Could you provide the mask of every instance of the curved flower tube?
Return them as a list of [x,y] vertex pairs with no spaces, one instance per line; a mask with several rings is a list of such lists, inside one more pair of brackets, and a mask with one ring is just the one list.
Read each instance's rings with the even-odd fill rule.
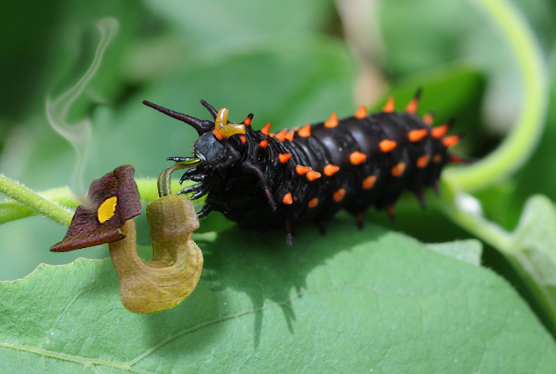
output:
[[136,249],[136,235],[134,217],[140,214],[141,206],[138,191],[133,179],[134,169],[128,165],[120,166],[99,180],[93,181],[88,194],[90,205],[78,207],[64,240],[50,248],[54,252],[62,252],[108,243],[113,264],[120,280],[120,293],[122,304],[129,310],[136,313],[152,313],[169,309],[183,301],[196,287],[202,270],[203,260],[201,251],[191,238],[191,233],[200,226],[192,204],[186,197],[171,195],[169,189],[171,175],[174,170],[194,166],[194,162],[189,164],[177,164],[163,172],[159,178],[159,188],[161,197],[151,202],[147,207],[147,214],[153,251],[152,261],[145,261],[138,256]]

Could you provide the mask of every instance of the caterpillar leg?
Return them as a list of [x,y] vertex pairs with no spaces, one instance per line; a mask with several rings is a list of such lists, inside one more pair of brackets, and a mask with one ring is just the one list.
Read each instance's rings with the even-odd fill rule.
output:
[[202,187],[202,184],[197,184],[185,188],[177,192],[177,195],[184,194],[186,194],[199,191]]
[[189,198],[189,200],[195,200],[207,194],[208,192],[208,186],[201,183],[191,186],[187,187],[181,190],[176,195],[193,193]]
[[200,198],[204,196],[208,193],[208,186],[204,185],[203,186],[200,190],[189,197],[189,200],[195,200]]
[[416,197],[417,198],[422,209],[425,210],[426,208],[426,200],[423,189],[418,189],[420,190],[413,191]]
[[327,222],[325,221],[318,221],[317,224],[319,231],[322,234],[320,235],[325,235],[326,233],[326,226]]
[[391,223],[394,224],[395,222],[394,204],[392,204],[387,207],[387,212],[389,216]]
[[364,223],[364,213],[363,212],[355,214],[358,226],[359,229],[363,229]]
[[196,176],[192,176],[188,178],[190,180],[196,182],[200,182],[204,181],[207,177],[207,175],[198,175]]
[[431,183],[431,187],[432,187],[436,195],[436,196],[440,196],[440,190],[439,185],[437,180],[436,180]]
[[272,195],[270,188],[267,183],[264,174],[260,168],[250,163],[246,162],[241,166],[247,172],[254,175],[258,178],[264,193],[270,206],[273,211],[277,211],[277,207]]
[[198,171],[196,167],[195,167],[188,169],[182,176],[180,179],[180,184],[189,179],[193,176],[197,174]]
[[210,205],[206,204],[197,215],[199,219],[200,218],[204,218],[213,210],[211,206],[210,208]]
[[167,161],[182,162],[187,161],[191,161],[197,159],[194,157],[167,157],[166,159]]
[[293,247],[293,229],[289,220],[288,219],[285,223],[286,238],[287,244],[289,247]]

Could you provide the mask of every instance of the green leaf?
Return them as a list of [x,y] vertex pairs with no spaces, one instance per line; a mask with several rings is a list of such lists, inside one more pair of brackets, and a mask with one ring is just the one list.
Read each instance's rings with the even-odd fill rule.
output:
[[[485,30],[484,22],[477,17],[475,9],[466,1],[450,1],[422,0],[418,2],[406,2],[402,0],[385,1],[380,8],[380,21],[381,32],[384,36],[385,46],[388,50],[388,69],[398,73],[410,73],[441,66],[445,63],[456,59],[476,45],[469,42],[473,35]],[[486,51],[488,56],[494,55],[500,51],[491,44],[491,49]],[[484,33],[483,35],[488,41],[493,42],[489,33]],[[441,34],[437,30],[442,30]]]
[[478,201],[470,195],[460,193],[445,198],[458,200],[459,210],[444,210],[456,221],[489,244],[497,248],[508,260],[523,280],[529,286],[533,296],[542,307],[541,317],[546,319],[547,325],[552,332],[556,332],[556,210],[552,202],[544,196],[539,195],[531,197],[526,204],[518,226],[513,233],[507,232],[497,225],[484,218],[481,211],[473,208]]
[[152,315],[133,315],[121,306],[118,295],[117,278],[109,260],[80,260],[65,266],[41,266],[24,280],[0,283],[0,371],[25,372],[31,367],[45,367],[49,372],[156,373],[181,372],[371,372],[393,373],[412,372],[443,373],[551,373],[556,365],[556,345],[525,304],[507,284],[492,272],[433,252],[412,239],[374,226],[358,231],[353,222],[334,220],[326,237],[321,237],[315,228],[301,228],[291,249],[286,246],[283,233],[271,233],[264,235],[232,229],[215,236],[196,235],[205,256],[205,269],[197,290],[176,309]]
[[530,198],[526,204],[518,226],[511,238],[511,242],[506,249],[505,253],[532,288],[543,305],[543,309],[549,316],[553,325],[552,328],[556,329],[556,210],[552,202],[544,196],[537,195]]
[[479,240],[472,239],[466,240],[457,240],[452,242],[444,243],[427,244],[427,247],[441,254],[478,266],[481,264],[482,244]]
[[279,2],[268,0],[237,0],[232,3],[225,0],[206,0],[202,2],[187,0],[172,0],[163,2],[148,0],[146,4],[177,28],[183,40],[191,51],[197,54],[208,51],[216,58],[220,58],[224,55],[251,48],[257,44],[273,44],[281,40],[293,40],[315,33],[326,26],[330,20],[334,5],[331,0],[308,0],[301,2],[293,0],[283,0]]

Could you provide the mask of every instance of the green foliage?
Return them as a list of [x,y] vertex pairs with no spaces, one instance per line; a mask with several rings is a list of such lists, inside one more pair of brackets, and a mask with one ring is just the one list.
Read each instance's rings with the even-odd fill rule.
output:
[[23,372],[29,367],[47,367],[49,372],[133,372],[137,373],[168,372],[299,372],[401,372],[454,373],[487,372],[522,373],[527,372],[550,373],[556,364],[556,347],[552,339],[509,285],[490,271],[431,251],[412,239],[371,225],[361,232],[349,221],[335,220],[327,237],[321,237],[315,228],[303,227],[296,237],[296,247],[285,249],[281,233],[259,234],[232,229],[222,232],[215,241],[196,238],[205,255],[205,268],[197,290],[175,309],[151,315],[133,315],[121,306],[117,291],[117,280],[109,260],[93,261],[83,259],[62,267],[42,266],[22,281],[0,284],[2,326],[0,333],[0,369]]
[[[350,115],[364,99],[353,94],[362,85],[377,101],[364,103],[377,109],[391,92],[401,108],[419,86],[424,90],[419,113],[434,109],[437,124],[456,116],[456,129],[468,135],[454,151],[479,159],[476,168],[454,168],[446,172],[441,199],[428,193],[429,208],[423,213],[411,196],[405,196],[397,207],[397,224],[391,227],[383,212],[369,212],[365,218],[388,226],[388,230],[370,224],[361,232],[342,213],[324,238],[309,224],[296,232],[294,249],[287,249],[282,233],[257,234],[239,231],[215,212],[202,222],[196,238],[207,263],[198,289],[179,307],[156,315],[140,316],[129,314],[119,303],[117,279],[109,260],[79,260],[63,267],[41,266],[24,280],[0,283],[0,371],[88,372],[326,372],[516,372],[550,372],[555,365],[556,299],[554,288],[556,273],[555,159],[556,107],[554,99],[556,73],[545,74],[543,55],[554,54],[556,5],[547,0],[402,1],[393,0],[356,11],[351,1],[156,1],[132,2],[56,0],[45,5],[35,4],[32,12],[16,2],[0,24],[2,49],[8,57],[0,62],[6,77],[0,91],[0,191],[16,200],[0,201],[0,279],[12,280],[29,274],[39,263],[66,264],[81,256],[92,259],[108,256],[104,247],[53,255],[47,249],[63,238],[69,213],[79,202],[66,186],[80,194],[87,192],[71,182],[76,161],[74,148],[49,126],[44,114],[46,97],[57,97],[81,78],[91,63],[100,37],[94,24],[102,17],[112,16],[120,22],[119,33],[107,49],[99,69],[66,118],[70,126],[88,118],[91,124],[90,151],[83,170],[83,185],[124,163],[135,165],[141,197],[148,202],[156,196],[155,178],[167,165],[166,156],[189,156],[196,133],[191,129],[140,104],[142,98],[205,119],[199,98],[230,109],[231,121],[239,121],[252,111],[256,130],[269,121],[278,129],[323,120],[333,109],[340,117]],[[488,265],[518,285],[520,296],[494,273],[480,266],[481,244],[485,252],[498,250],[512,266],[511,274],[500,261]],[[147,222],[138,217],[139,243],[149,245]],[[519,296],[534,303],[536,317]],[[494,151],[494,162],[481,162]],[[411,233],[415,240],[389,230]],[[17,180],[42,196],[13,183]],[[471,210],[474,201],[483,211]],[[545,133],[536,144],[545,122]]]

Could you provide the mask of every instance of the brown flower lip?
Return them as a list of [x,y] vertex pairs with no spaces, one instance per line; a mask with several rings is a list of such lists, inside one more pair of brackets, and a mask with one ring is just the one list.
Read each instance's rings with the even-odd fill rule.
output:
[[78,206],[67,233],[62,241],[51,247],[50,252],[64,252],[117,241],[125,237],[121,229],[126,221],[141,214],[141,203],[137,187],[133,178],[135,169],[129,165],[123,165],[101,178],[92,182],[88,193],[89,206]]

